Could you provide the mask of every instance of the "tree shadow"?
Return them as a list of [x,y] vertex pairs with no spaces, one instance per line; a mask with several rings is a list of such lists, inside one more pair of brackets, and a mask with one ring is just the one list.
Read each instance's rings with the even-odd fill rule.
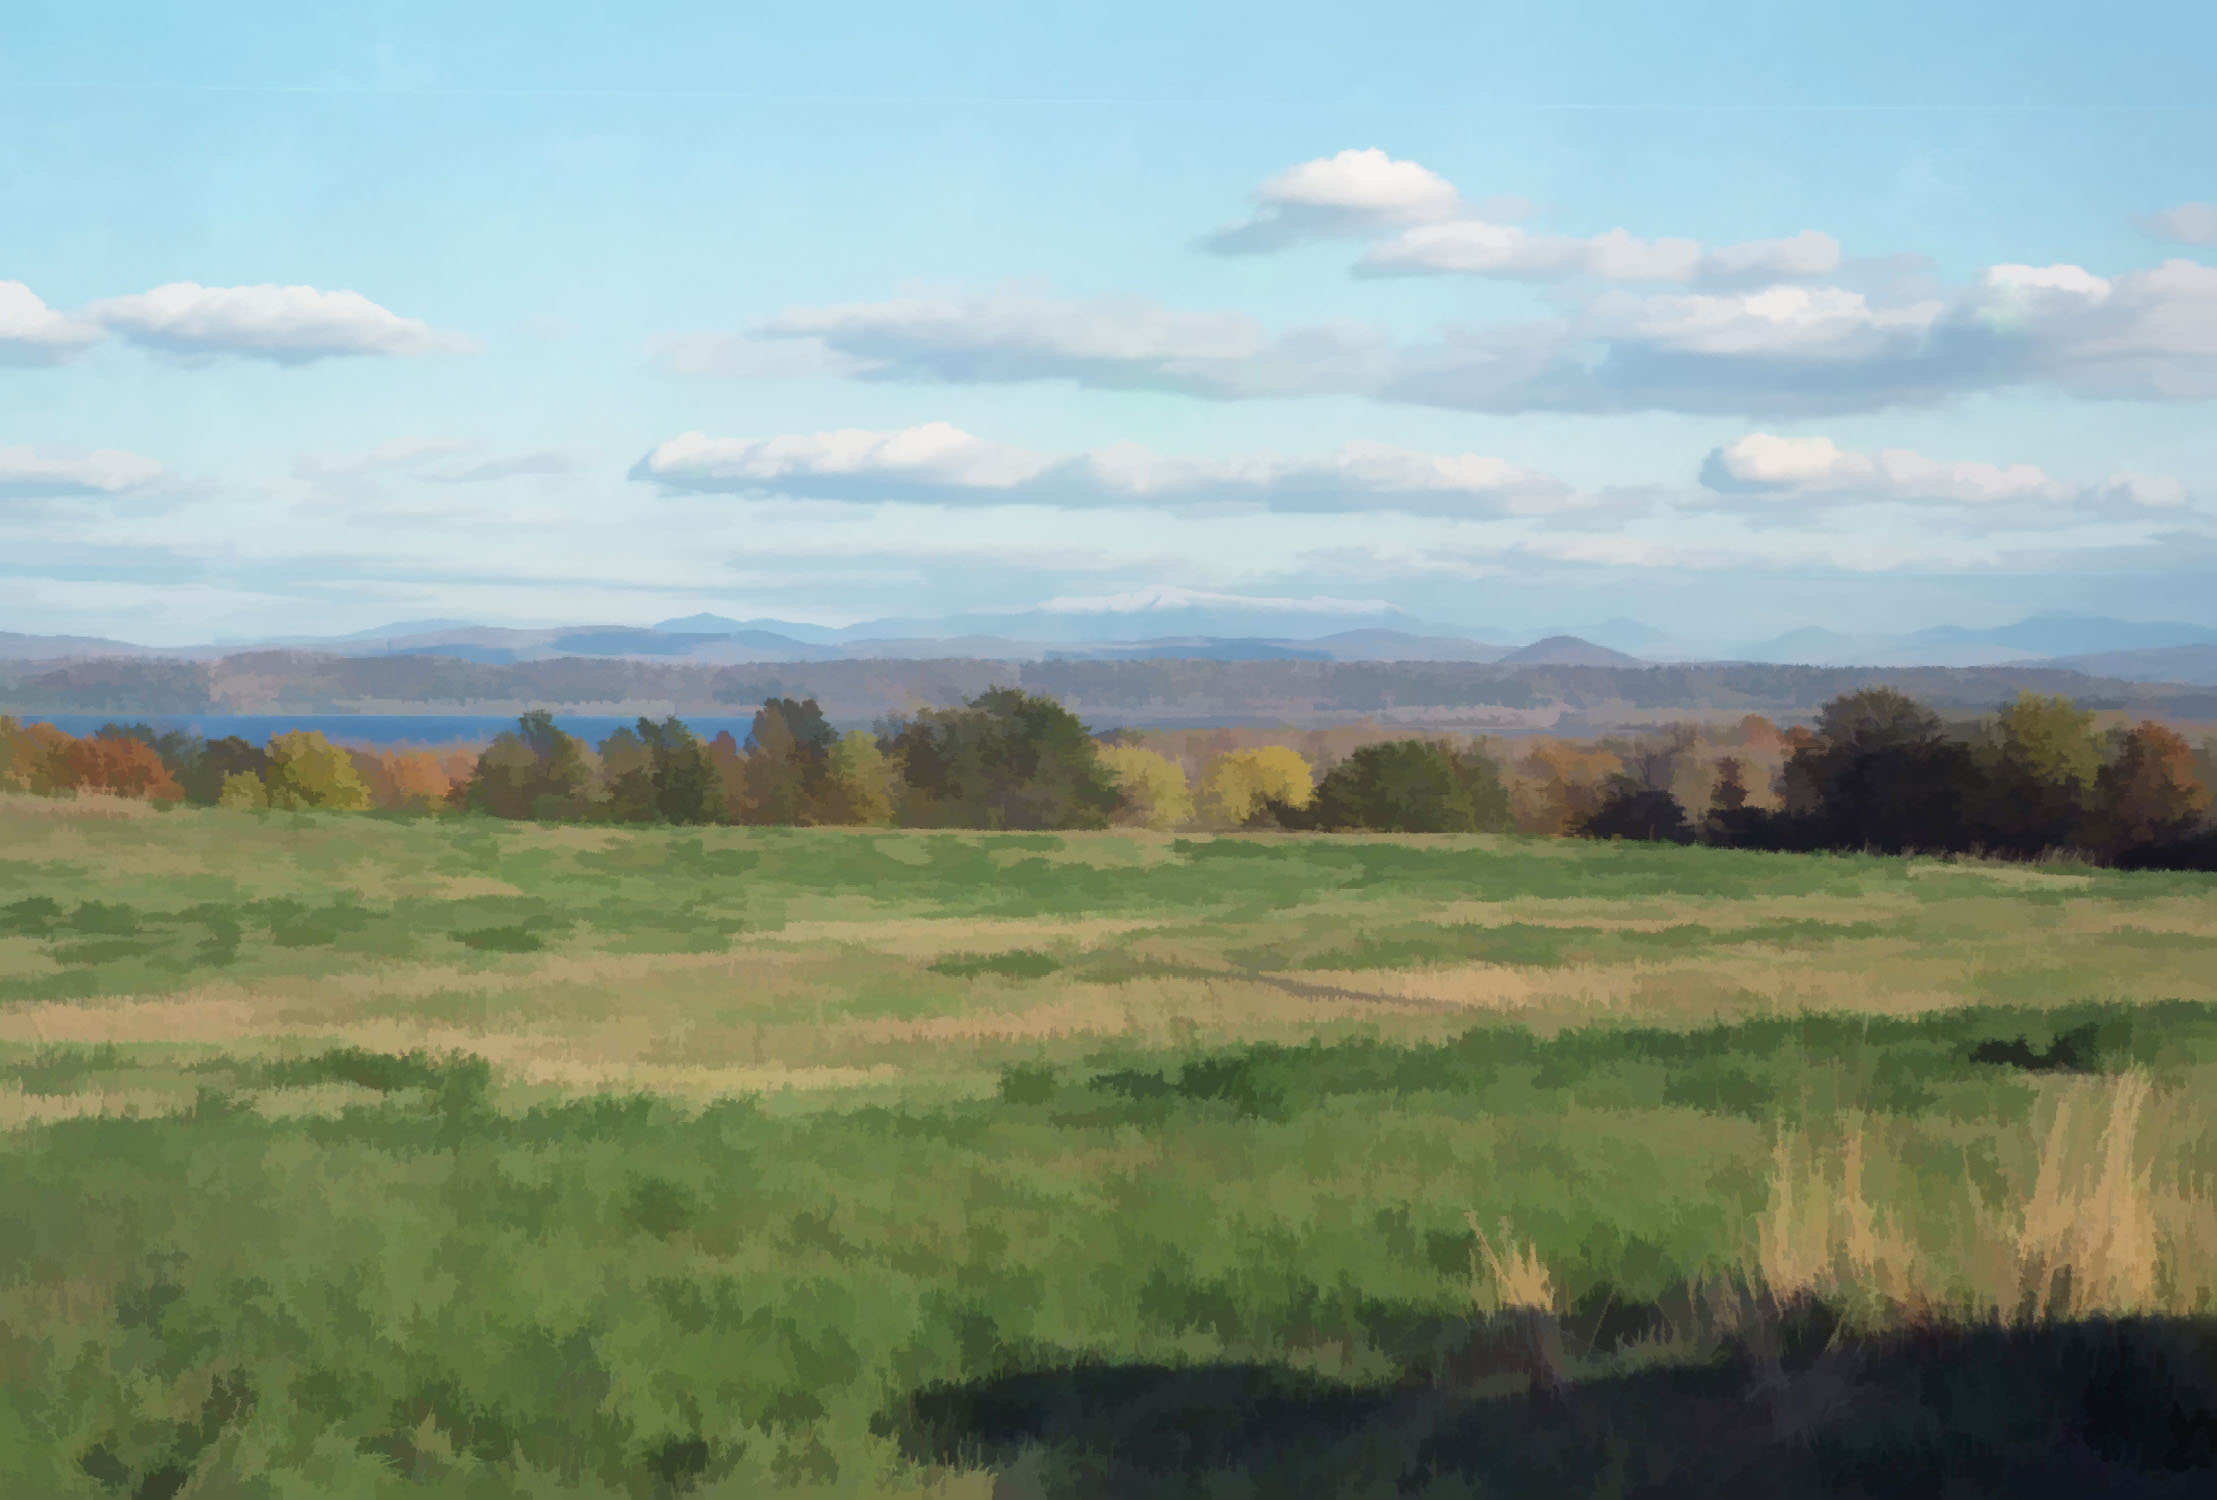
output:
[[1516,1378],[1354,1385],[1267,1364],[1046,1364],[918,1391],[887,1416],[885,1428],[917,1462],[993,1468],[999,1500],[1104,1500],[1108,1497],[1482,1496],[1884,1500],[1913,1496],[2166,1500],[2217,1495],[2217,1319],[2151,1319],[2028,1328],[1928,1329],[1856,1344],[1823,1338],[1764,1357],[1739,1344],[1705,1364],[1653,1366],[1552,1387]]

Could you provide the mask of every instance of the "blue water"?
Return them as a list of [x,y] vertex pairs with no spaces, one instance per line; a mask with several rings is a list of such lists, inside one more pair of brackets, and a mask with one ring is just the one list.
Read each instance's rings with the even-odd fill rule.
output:
[[[515,716],[306,714],[292,715],[127,715],[70,713],[23,716],[27,722],[46,722],[71,735],[92,734],[108,723],[148,723],[160,731],[183,730],[210,739],[234,735],[258,746],[274,735],[295,730],[319,730],[335,743],[367,747],[422,745],[481,744],[516,726]],[[555,714],[555,723],[566,732],[597,745],[614,729],[633,727],[636,717]],[[753,714],[738,716],[680,716],[704,740],[726,729],[743,743],[751,729]]]

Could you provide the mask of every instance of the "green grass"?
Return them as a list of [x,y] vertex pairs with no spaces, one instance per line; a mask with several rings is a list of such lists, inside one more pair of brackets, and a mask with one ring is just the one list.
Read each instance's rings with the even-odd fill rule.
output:
[[[1496,840],[1052,838],[797,831],[627,832],[205,812],[106,820],[0,804],[0,1364],[0,1493],[45,1496],[623,1496],[926,1492],[1179,1493],[1169,1478],[1121,1488],[999,1432],[962,1393],[1070,1369],[1215,1371],[1313,1414],[1361,1409],[1385,1431],[1411,1391],[1489,1392],[1467,1214],[1513,1227],[1554,1276],[1576,1376],[1599,1394],[1656,1362],[1710,1370],[1697,1290],[1750,1267],[1781,1138],[1825,1142],[1857,1121],[1880,1200],[1944,1291],[1975,1299],[1987,1273],[1961,1230],[1971,1196],[1996,1205],[2026,1191],[2055,1109],[2132,1070],[2154,1086],[2144,1154],[2163,1184],[2217,1175],[2217,1123],[2193,1103],[2217,1085],[2217,885],[2204,878]],[[1242,1494],[1232,1470],[1173,1478]]]

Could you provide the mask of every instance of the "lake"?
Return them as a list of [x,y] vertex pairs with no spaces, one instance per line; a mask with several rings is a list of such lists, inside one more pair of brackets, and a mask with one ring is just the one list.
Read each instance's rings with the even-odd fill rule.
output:
[[[378,748],[413,745],[481,744],[516,726],[515,716],[322,714],[231,715],[225,714],[167,715],[64,714],[23,715],[25,722],[46,722],[74,736],[90,735],[109,723],[147,723],[162,731],[184,730],[210,740],[233,735],[260,746],[276,734],[297,730],[318,730],[336,743]],[[596,745],[615,729],[633,727],[637,717],[556,713],[555,722],[564,731]],[[680,716],[704,740],[726,730],[743,743],[751,729],[753,714],[734,716]]]

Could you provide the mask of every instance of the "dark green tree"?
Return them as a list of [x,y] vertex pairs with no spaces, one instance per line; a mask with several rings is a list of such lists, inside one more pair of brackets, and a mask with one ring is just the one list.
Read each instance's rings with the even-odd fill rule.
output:
[[1505,825],[1509,801],[1496,768],[1488,778],[1481,767],[1493,769],[1483,756],[1468,758],[1446,745],[1416,738],[1364,746],[1325,774],[1304,819],[1280,819],[1320,828],[1425,833],[1477,831],[1481,825],[1475,790],[1485,799],[1488,824],[1496,828]]
[[724,821],[723,783],[706,744],[675,716],[657,722],[641,717],[635,729],[649,756],[654,807],[661,820],[680,824],[704,824]]
[[225,736],[206,742],[187,774],[178,777],[189,800],[204,805],[215,805],[227,777],[237,774],[249,775],[259,779],[266,778],[270,761],[266,747],[254,745],[240,736]]
[[1574,832],[1586,838],[1659,842],[1691,842],[1694,832],[1684,807],[1669,790],[1645,784],[1636,774],[1611,776],[1600,807],[1580,822]]
[[640,823],[656,821],[659,816],[652,773],[652,757],[638,734],[631,729],[618,727],[605,738],[598,749],[601,798],[600,815],[613,821]]
[[1979,842],[1990,848],[2024,857],[2088,840],[2098,801],[2098,783],[2104,766],[2103,745],[2093,728],[2093,715],[2064,698],[2027,692],[2021,694],[1984,725],[1972,751],[1982,785],[1977,810]]
[[463,799],[470,808],[506,818],[554,820],[583,818],[588,812],[591,774],[583,744],[557,727],[548,711],[536,709],[519,717],[517,729],[498,736],[481,754]]
[[1829,847],[1889,852],[1965,849],[1974,837],[1973,813],[1980,782],[1967,743],[1946,733],[1936,714],[1898,691],[1881,686],[1833,698],[1820,712],[1812,741],[1792,756],[1786,772],[1789,809],[1813,823],[1813,842]]
[[838,737],[813,699],[773,698],[765,701],[753,722],[746,745],[743,803],[747,822],[782,825],[812,824],[827,821],[827,801],[831,799],[830,752]]
[[1080,719],[1053,700],[1012,689],[992,689],[960,708],[928,710],[888,726],[880,743],[905,782],[897,812],[900,821],[913,826],[1030,829],[1106,827],[1121,801],[1117,786]]

